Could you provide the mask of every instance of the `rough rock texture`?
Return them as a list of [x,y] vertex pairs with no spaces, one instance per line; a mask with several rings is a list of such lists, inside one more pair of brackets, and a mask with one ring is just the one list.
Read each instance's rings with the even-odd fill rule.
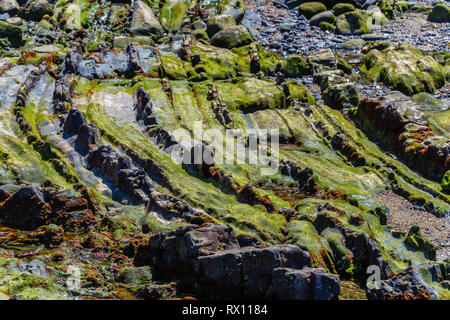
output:
[[141,1],[136,1],[134,4],[133,12],[130,30],[131,33],[137,35],[148,35],[146,36],[154,35],[158,35],[162,33],[163,29],[151,9],[148,5]]
[[212,37],[211,41],[215,46],[230,49],[235,47],[239,47],[250,44],[253,40],[250,34],[245,26],[232,26],[234,27],[229,27],[217,33]]
[[[402,272],[413,266],[432,291],[429,298],[449,299],[447,230],[450,207],[447,167],[449,130],[448,82],[450,78],[447,24],[426,21],[432,9],[428,1],[322,1],[313,5],[298,0],[278,1],[97,1],[2,0],[0,8],[0,299],[175,299],[182,298],[329,299],[366,298],[364,291],[369,268],[378,267],[381,282],[391,283],[395,297],[411,298],[419,282],[409,286],[400,282]],[[194,151],[220,153],[222,142],[243,147],[225,153],[239,157],[231,162],[205,161],[190,165]],[[233,137],[198,136],[200,126],[203,133],[231,133]],[[298,6],[320,8],[316,13],[299,14]],[[241,156],[257,154],[257,163],[241,162]],[[413,99],[391,93],[392,88],[403,91]],[[376,299],[390,295],[374,291]]]
[[321,12],[326,11],[326,7],[323,3],[319,2],[308,2],[301,4],[298,6],[298,10],[299,14],[303,15],[307,18],[310,19],[314,16]]
[[[369,299],[388,300],[427,300],[436,298],[436,293],[423,278],[421,270],[412,267],[400,272],[390,279],[372,283],[368,286],[367,293]],[[434,272],[437,281],[443,281],[442,275],[440,270],[432,267],[427,270],[429,272]]]
[[439,3],[441,4],[436,4],[431,12],[428,16],[428,20],[434,22],[439,22],[441,23],[446,22],[450,22],[450,9],[447,5],[443,4]]
[[43,189],[35,185],[25,186],[10,196],[0,207],[0,219],[5,225],[25,230],[33,230],[42,225],[52,223],[62,225],[66,230],[77,231],[87,230],[90,227],[96,224],[95,218],[87,200],[74,192],[69,190],[57,190],[49,188]]
[[433,57],[424,55],[418,50],[406,43],[403,43],[396,46],[391,46],[381,51],[374,49],[367,54],[364,59],[364,68],[368,77],[377,81],[381,81],[394,90],[398,90],[408,95],[424,91],[431,93],[440,88],[445,84],[446,78],[446,72],[444,67],[436,61]]
[[18,26],[8,23],[9,22],[0,21],[0,37],[2,38],[6,38],[13,47],[16,47],[20,45],[22,41],[23,32],[21,28]]
[[25,6],[21,9],[20,14],[23,18],[30,19],[36,21],[40,21],[43,17],[44,15],[48,14],[52,14],[52,8],[48,1],[46,0],[31,0],[27,2]]
[[206,33],[207,31],[209,38],[213,37],[216,33],[221,31],[230,27],[236,26],[236,23],[234,17],[230,15],[217,15],[212,17],[208,20],[207,24]]
[[7,13],[12,16],[16,14],[19,11],[20,7],[16,1],[17,0],[1,0],[0,3],[0,13]]
[[351,11],[343,14],[337,17],[336,22],[336,32],[342,34],[348,35],[349,34],[357,34],[357,35],[369,33],[370,31],[369,19],[370,15],[366,12],[357,10],[355,11]]
[[357,90],[354,84],[350,83],[345,83],[343,84],[339,84],[328,87],[324,92],[323,97],[326,103],[330,106],[339,109],[346,107],[358,106],[359,102],[359,95]]
[[[183,281],[188,286],[202,295],[215,298],[253,298],[257,297],[274,298],[307,299],[335,299],[339,293],[339,279],[335,276],[326,273],[321,269],[313,269],[309,268],[311,264],[309,254],[292,245],[278,245],[262,249],[250,247],[240,248],[233,231],[229,226],[219,225],[208,225],[203,227],[191,226],[184,227],[170,233],[154,235],[136,248],[135,265],[150,265],[157,270],[157,275],[162,278],[176,274],[180,277],[190,274],[190,278]],[[279,288],[280,283],[287,284],[284,288]]]
[[400,154],[408,165],[413,168],[422,172],[431,178],[440,182],[446,171],[450,169],[450,146],[447,140],[443,137],[435,136],[431,131],[426,117],[419,105],[410,100],[408,97],[399,92],[393,92],[377,101],[365,100],[361,102],[355,116],[359,124],[366,133],[382,142],[390,149]]

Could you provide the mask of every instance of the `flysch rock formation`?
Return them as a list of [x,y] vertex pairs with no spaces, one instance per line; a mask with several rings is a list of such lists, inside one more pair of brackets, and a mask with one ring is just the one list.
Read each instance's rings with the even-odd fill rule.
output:
[[[285,300],[400,299],[450,299],[450,109],[450,10],[448,2],[379,0],[375,1],[260,1],[154,0],[150,1],[58,0],[0,0],[0,299],[280,299]],[[265,145],[259,136],[256,144],[266,151],[259,163],[203,161],[192,164],[196,153],[216,155],[222,143],[237,142],[250,154],[255,131],[278,129]],[[195,135],[197,129],[236,133],[218,140]],[[236,156],[239,152],[227,150],[226,155]]]

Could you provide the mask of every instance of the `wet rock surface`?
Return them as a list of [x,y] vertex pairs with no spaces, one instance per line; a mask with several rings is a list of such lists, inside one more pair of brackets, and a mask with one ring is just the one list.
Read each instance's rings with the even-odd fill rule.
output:
[[443,274],[439,265],[434,265],[432,266],[428,266],[422,267],[419,271],[415,268],[409,268],[397,274],[392,278],[388,280],[385,280],[378,284],[372,284],[367,291],[369,299],[392,300],[427,300],[434,297],[435,293],[431,287],[427,283],[424,279],[423,274],[427,277],[432,278],[436,281],[442,282],[447,280],[448,275],[444,272]]
[[[430,130],[428,122],[425,113],[421,110],[420,106],[412,101],[406,96],[399,92],[392,92],[382,98],[377,102],[367,100],[362,101],[355,116],[358,122],[366,133],[378,139],[388,147],[400,153],[408,165],[421,170],[425,174],[431,178],[440,181],[447,170],[450,162],[449,147],[449,142],[445,137],[435,136]],[[431,164],[430,159],[437,162]],[[424,154],[424,158],[420,157]]]
[[[204,296],[216,298],[256,297],[271,298],[276,298],[328,300],[336,298],[339,294],[339,280],[337,276],[329,275],[322,269],[309,268],[311,263],[309,254],[292,245],[278,245],[267,248],[240,247],[232,229],[227,226],[210,225],[199,228],[194,226],[180,229],[168,234],[161,234],[150,237],[147,242],[137,247],[135,261],[138,265],[147,264],[154,266],[160,277],[173,276],[176,272],[181,277],[187,273],[192,275],[185,285],[191,286],[193,290]],[[181,264],[183,268],[178,267],[173,271],[173,264]]]
[[[0,2],[0,299],[171,299],[175,298],[332,300],[339,299],[448,299],[449,138],[449,38],[448,7],[429,1],[318,1],[183,1],[128,2],[44,0],[20,1],[4,0]],[[194,162],[196,153],[214,155],[213,161]],[[378,272],[380,278],[373,284],[369,278],[370,270]],[[239,161],[224,162],[219,156],[236,157]],[[221,149],[229,142],[242,149]],[[257,163],[243,160],[257,155]],[[199,137],[199,128],[208,134]]]

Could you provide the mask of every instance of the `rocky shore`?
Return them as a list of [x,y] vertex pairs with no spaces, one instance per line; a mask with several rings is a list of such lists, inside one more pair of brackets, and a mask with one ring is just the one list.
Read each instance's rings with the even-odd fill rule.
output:
[[[0,0],[0,299],[282,299],[286,300],[407,299],[450,299],[449,243],[450,191],[450,10],[448,1],[339,1],[265,0],[257,1],[159,0],[139,1],[35,0]],[[207,161],[191,164],[197,151],[217,155],[220,146],[231,141],[243,146],[243,151],[227,150],[234,158],[252,152],[255,130],[278,130],[277,136],[268,136],[268,145],[258,136],[257,145],[265,151],[260,163]],[[198,124],[205,131],[231,132],[235,135],[214,139],[197,135]],[[265,165],[276,169],[267,173]]]

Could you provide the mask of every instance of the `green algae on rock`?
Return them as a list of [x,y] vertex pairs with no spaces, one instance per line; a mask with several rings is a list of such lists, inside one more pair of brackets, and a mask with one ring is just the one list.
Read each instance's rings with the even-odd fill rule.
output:
[[336,21],[336,18],[334,14],[330,11],[325,11],[315,15],[310,19],[310,23],[311,25],[316,26],[320,25],[320,23],[325,22],[332,24]]
[[309,74],[311,72],[309,66],[301,56],[292,55],[287,57],[286,62],[284,69],[285,76],[294,78]]
[[341,84],[337,84],[329,87],[323,92],[323,97],[325,101],[329,106],[340,109],[347,107],[357,106],[359,103],[359,96],[358,92],[356,88],[353,84],[349,83],[345,83]]
[[319,2],[305,2],[307,3],[300,4],[298,7],[298,13],[305,16],[306,18],[310,19],[315,15],[319,13],[327,10],[326,6],[323,3]]
[[154,15],[153,11],[148,6],[148,5],[141,1],[137,1],[134,3],[134,7],[130,31],[131,33],[137,35],[144,35],[161,34],[163,29],[157,19]]
[[209,37],[211,38],[213,36],[218,32],[233,26],[236,26],[236,23],[234,17],[230,15],[217,15],[212,17],[208,20],[207,24],[206,33],[207,31]]
[[0,21],[0,37],[2,38],[6,38],[12,46],[16,47],[20,46],[22,42],[22,38],[23,34],[22,29],[18,26],[2,21]]
[[357,35],[369,33],[371,31],[370,18],[370,14],[365,11],[360,10],[352,11],[342,14],[336,18],[336,32],[342,34],[348,35],[351,34],[355,34]]
[[253,40],[248,30],[245,26],[239,25],[241,26],[237,26],[229,27],[219,32],[214,35],[211,40],[212,44],[218,47],[226,48],[230,49],[235,47],[239,47],[247,45],[253,42]]
[[447,192],[450,192],[450,170],[448,171],[447,171],[442,179],[441,184],[443,190]]
[[[173,282],[207,289],[193,292],[197,298],[219,297],[231,280],[200,272],[215,262],[226,263],[213,271],[238,270],[239,276],[231,288],[245,288],[245,297],[263,298],[264,294],[240,280],[242,275],[249,276],[253,285],[268,284],[273,273],[244,273],[239,262],[273,272],[277,288],[274,298],[338,297],[339,278],[362,281],[368,265],[379,265],[383,278],[394,277],[410,266],[434,265],[431,247],[416,233],[401,236],[386,225],[387,209],[373,197],[388,188],[422,209],[443,217],[450,211],[450,201],[441,181],[440,163],[427,170],[421,167],[427,162],[435,163],[442,146],[448,113],[421,91],[414,99],[430,106],[425,115],[435,121],[424,127],[417,109],[400,114],[405,144],[400,146],[381,134],[379,124],[362,110],[381,103],[362,101],[358,104],[359,75],[351,75],[352,67],[329,48],[303,57],[297,54],[283,57],[253,41],[242,1],[134,1],[134,6],[121,2],[76,1],[58,0],[53,11],[32,28],[1,42],[19,47],[0,61],[0,279],[0,298],[161,299],[182,297],[187,293]],[[248,142],[250,130],[279,129],[280,148],[279,170],[269,176],[260,172],[261,165],[216,163],[193,168],[177,162],[170,152],[178,140],[177,130],[182,128],[192,135],[195,121],[205,129],[238,129],[243,133],[232,140]],[[311,23],[331,31],[335,18],[328,11],[336,1],[321,2],[322,13],[311,15]],[[420,269],[430,288],[430,297],[445,298],[444,280],[434,278],[431,271]],[[274,270],[261,256],[289,255],[304,262]],[[428,55],[423,55],[413,61],[436,83]],[[360,11],[350,5],[340,4],[333,7],[338,16]],[[294,286],[290,276],[312,284],[306,289],[288,292]],[[429,53],[439,65],[448,66],[445,53]],[[81,284],[74,289],[62,285],[76,273]],[[186,235],[182,244],[166,251],[162,245]],[[388,46],[369,42],[369,55]],[[195,270],[179,277],[175,266]],[[317,84],[327,105],[316,102]],[[367,137],[387,144],[389,153]],[[352,46],[360,50],[366,42],[354,40]],[[407,155],[404,163],[418,165],[407,167],[395,154]],[[425,141],[416,140],[418,132],[427,132]],[[202,146],[216,146],[219,142],[201,141]],[[288,1],[289,7],[307,1]],[[376,20],[376,12],[372,10],[366,14]],[[160,264],[173,258],[180,263]]]
[[351,11],[355,11],[356,9],[354,5],[350,3],[338,3],[332,8],[333,10],[335,15],[338,16]]
[[430,56],[424,55],[417,49],[406,43],[402,43],[394,47],[389,47],[381,51],[373,49],[365,56],[362,68],[368,78],[375,81],[379,81],[384,83],[391,88],[402,92],[408,95],[425,91],[431,93],[440,88],[446,83],[446,69]]

